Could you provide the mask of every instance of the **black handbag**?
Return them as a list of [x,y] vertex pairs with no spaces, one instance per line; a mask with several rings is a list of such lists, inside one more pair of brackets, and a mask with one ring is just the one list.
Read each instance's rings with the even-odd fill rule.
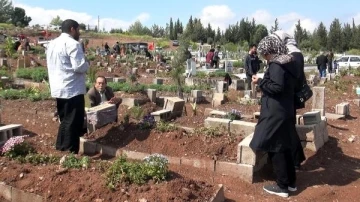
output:
[[304,82],[302,87],[301,90],[295,93],[295,105],[299,106],[304,105],[304,103],[312,97],[313,93],[310,87],[307,83]]

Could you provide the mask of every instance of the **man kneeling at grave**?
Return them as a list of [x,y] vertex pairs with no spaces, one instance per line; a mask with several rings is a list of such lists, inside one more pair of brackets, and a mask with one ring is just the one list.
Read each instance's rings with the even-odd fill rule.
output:
[[114,96],[114,94],[112,88],[107,86],[107,82],[105,77],[103,76],[98,76],[96,79],[94,87],[90,89],[87,93],[88,96],[90,100],[90,104],[92,108],[93,107],[103,104],[104,103],[116,104],[116,108],[118,108],[122,101],[122,99]]

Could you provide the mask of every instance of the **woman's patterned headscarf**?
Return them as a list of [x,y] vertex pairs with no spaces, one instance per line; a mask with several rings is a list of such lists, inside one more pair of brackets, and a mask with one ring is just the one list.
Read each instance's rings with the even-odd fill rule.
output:
[[291,61],[292,57],[288,54],[288,50],[285,44],[276,37],[271,35],[263,38],[259,43],[257,50],[258,53],[262,55],[272,55],[272,57],[269,62],[276,62],[282,64],[284,64]]

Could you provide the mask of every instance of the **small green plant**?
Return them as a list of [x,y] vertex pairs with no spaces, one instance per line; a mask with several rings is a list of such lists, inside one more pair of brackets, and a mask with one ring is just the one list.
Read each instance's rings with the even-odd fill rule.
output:
[[13,39],[12,41],[11,37],[8,37],[5,42],[5,47],[4,45],[5,53],[8,57],[12,57],[12,56],[15,52]]
[[135,106],[134,106],[130,109],[130,113],[133,118],[137,120],[139,120],[143,117],[143,113],[144,113],[142,108],[138,105]]
[[192,108],[193,114],[195,117],[197,114],[197,104],[195,100],[195,103],[190,103]]
[[218,137],[224,135],[226,132],[219,127],[201,127],[199,128],[195,128],[194,133],[194,134],[199,135],[204,135],[208,137]]
[[340,73],[341,77],[348,75],[349,71],[347,70],[340,70]]
[[94,61],[96,58],[96,56],[94,55],[87,55],[87,59],[90,61]]
[[63,162],[60,164],[65,168],[73,168],[77,169],[84,168],[88,168],[90,164],[90,161],[89,157],[85,156],[79,159],[80,158],[76,158],[74,154],[70,154],[69,156],[65,156]]
[[160,181],[165,180],[168,172],[168,160],[163,155],[155,154],[148,157],[144,158],[143,162],[128,162],[125,156],[121,156],[117,159],[114,162],[105,173],[106,184],[109,189],[115,190],[119,183],[127,182],[131,183],[140,184],[145,184],[148,180],[152,179],[156,181],[156,182]]
[[165,132],[171,132],[177,130],[177,127],[168,123],[169,122],[159,121],[156,124],[156,131],[164,133]]
[[88,78],[88,82],[92,84],[95,83],[96,79],[97,68],[93,67],[90,67],[88,70],[88,76],[87,74]]
[[36,82],[40,82],[48,80],[48,76],[47,69],[43,67],[38,67],[36,68],[21,68],[16,71],[16,75],[18,78],[29,79],[30,79]]

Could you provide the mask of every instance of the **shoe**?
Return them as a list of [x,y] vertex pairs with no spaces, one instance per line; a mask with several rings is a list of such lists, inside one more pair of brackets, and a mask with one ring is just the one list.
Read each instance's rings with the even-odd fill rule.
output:
[[294,185],[289,185],[288,187],[288,191],[292,192],[296,192],[297,191],[297,187]]
[[283,189],[279,187],[279,186],[275,184],[270,184],[272,185],[265,185],[263,188],[263,190],[270,194],[276,195],[282,197],[286,198],[287,197],[289,196],[288,189]]

